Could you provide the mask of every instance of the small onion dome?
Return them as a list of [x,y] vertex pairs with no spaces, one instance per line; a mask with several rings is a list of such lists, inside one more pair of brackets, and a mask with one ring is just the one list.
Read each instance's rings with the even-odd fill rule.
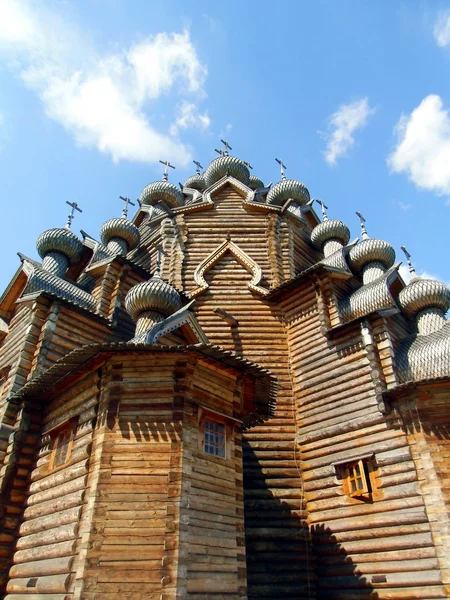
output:
[[81,240],[68,228],[54,228],[45,231],[41,234],[39,236],[36,243],[36,247],[40,256],[44,259],[47,254],[57,252],[65,255],[71,265],[75,265],[81,258],[83,247]]
[[416,277],[400,292],[398,299],[400,305],[407,316],[411,318],[418,312],[426,308],[436,308],[441,309],[445,314],[450,307],[450,290],[441,282],[435,280]]
[[222,155],[212,161],[205,172],[205,176],[206,186],[209,187],[218,181],[224,176],[229,175],[246,185],[249,185],[250,173],[248,167],[243,161],[235,157],[227,155]]
[[358,272],[366,265],[369,263],[380,263],[388,270],[393,264],[395,260],[395,252],[392,246],[387,242],[383,240],[368,238],[353,247],[349,253],[349,260],[352,270]]
[[264,184],[263,181],[256,176],[254,175],[250,175],[249,182],[249,187],[253,190],[264,188]]
[[345,223],[339,220],[325,220],[319,224],[311,231],[311,240],[313,244],[317,249],[322,250],[324,244],[330,240],[339,240],[344,247],[348,243],[350,236],[350,232]]
[[206,185],[205,178],[204,174],[197,173],[186,180],[183,185],[185,187],[197,190],[201,192],[205,189],[206,189]]
[[105,222],[100,229],[100,238],[103,244],[107,245],[112,238],[118,238],[125,241],[128,247],[128,251],[132,250],[138,246],[140,241],[140,233],[138,228],[134,224],[124,217],[119,218],[113,218]]
[[154,205],[161,201],[165,202],[170,208],[177,208],[182,206],[184,202],[184,198],[183,195],[177,186],[168,181],[156,181],[146,186],[143,190],[140,196],[140,202],[144,205]]
[[157,271],[150,280],[137,284],[130,289],[125,299],[125,308],[133,320],[136,321],[141,313],[149,311],[160,313],[166,317],[169,316],[181,308],[182,303],[179,292],[171,285],[162,280],[162,279]]
[[273,185],[268,194],[266,200],[267,204],[278,206],[283,206],[287,200],[292,199],[301,205],[303,205],[310,201],[310,195],[308,189],[300,182],[295,180],[285,179]]

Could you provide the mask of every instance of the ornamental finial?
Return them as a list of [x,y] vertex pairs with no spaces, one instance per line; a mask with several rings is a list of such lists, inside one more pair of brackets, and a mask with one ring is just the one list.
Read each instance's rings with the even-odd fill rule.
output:
[[226,140],[221,139],[222,144],[226,147],[225,148],[224,155],[228,156],[229,154],[229,150],[232,150],[232,148]]
[[71,208],[72,209],[69,215],[68,214],[68,219],[66,224],[64,228],[69,229],[71,228],[71,224],[73,220],[75,211],[76,210],[81,213],[82,211],[79,207],[77,203],[78,202],[72,202],[66,201],[66,205],[67,203]]
[[328,208],[324,203],[323,201],[319,199],[315,199],[315,200],[321,207],[323,219],[324,223],[326,221],[328,221],[328,217],[326,211]]
[[169,167],[175,169],[175,166],[171,165],[170,162],[171,161],[165,161],[159,160],[160,163],[166,166],[165,167],[165,168],[163,176],[163,181],[167,181],[168,179],[168,169]]
[[359,217],[361,226],[362,235],[362,239],[365,240],[369,238],[365,225],[366,220],[365,219],[362,214],[358,211],[356,211],[356,215]]
[[286,180],[285,169],[287,168],[281,160],[277,158],[275,158],[276,162],[280,165],[281,175],[282,180]]
[[128,213],[128,205],[130,205],[135,206],[135,202],[134,204],[128,197],[124,197],[120,196],[118,197],[125,202],[121,217],[124,218],[126,218]]
[[196,174],[200,175],[201,173],[201,169],[203,169],[203,167],[199,161],[195,161],[195,159],[193,162],[196,166]]
[[241,161],[249,168],[247,169],[251,170],[253,169],[252,165],[248,162],[244,161]]
[[408,266],[409,266],[409,270],[412,276],[416,276],[416,272],[411,260],[411,256],[409,252],[407,250],[405,246],[401,246],[401,249],[404,253],[406,257]]

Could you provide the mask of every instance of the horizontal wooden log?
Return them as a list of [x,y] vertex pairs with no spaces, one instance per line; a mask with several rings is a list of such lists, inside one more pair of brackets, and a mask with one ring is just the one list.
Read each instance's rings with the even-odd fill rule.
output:
[[30,594],[31,590],[35,590],[39,594],[64,594],[67,590],[69,578],[69,574],[62,574],[58,575],[55,575],[39,577],[30,581],[30,578],[11,579],[7,585],[7,592],[16,593],[26,593]]

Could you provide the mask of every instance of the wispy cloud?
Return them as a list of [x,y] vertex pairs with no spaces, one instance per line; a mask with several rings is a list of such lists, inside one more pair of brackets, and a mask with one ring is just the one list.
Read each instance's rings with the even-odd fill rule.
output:
[[440,47],[444,47],[450,44],[450,10],[446,10],[439,13],[434,26],[434,35],[436,42]]
[[398,203],[399,208],[404,212],[406,212],[410,210],[412,206],[412,204],[406,204],[400,201]]
[[178,108],[178,114],[175,122],[171,125],[170,130],[171,135],[175,136],[178,135],[180,129],[195,128],[202,130],[206,130],[210,125],[211,121],[207,113],[201,114],[198,113],[195,104],[184,101]]
[[432,191],[440,195],[450,195],[450,117],[448,112],[444,107],[441,98],[437,95],[428,95],[410,115],[402,115],[394,130],[397,140],[396,147],[387,160],[388,165],[393,173],[406,173],[411,181],[415,183],[418,187]]
[[114,54],[99,54],[82,32],[46,7],[24,0],[1,0],[0,5],[0,52],[19,73],[25,84],[38,94],[49,117],[58,122],[73,136],[78,145],[96,148],[110,155],[114,161],[129,160],[149,163],[158,161],[161,156],[167,157],[183,166],[191,159],[189,148],[175,137],[180,130],[197,125],[197,120],[205,116],[197,115],[195,104],[189,103],[191,116],[178,125],[175,133],[158,130],[145,111],[149,109],[154,110],[154,102],[163,95],[174,94],[178,97],[193,94],[198,98],[204,97],[203,88],[208,71],[201,62],[187,30],[181,33],[158,33]]
[[[450,288],[450,282],[446,282],[440,277],[425,270],[421,270],[417,270],[417,275],[422,278],[426,279],[430,279],[440,281],[444,283]],[[409,283],[411,280],[411,275],[408,264],[402,264],[399,268],[399,272],[401,276],[405,283]]]
[[335,165],[340,157],[345,156],[353,145],[355,141],[354,134],[357,130],[363,129],[366,125],[369,119],[374,114],[375,109],[369,106],[368,98],[366,97],[347,104],[340,105],[336,112],[333,113],[329,119],[327,132],[321,135],[327,140],[327,147],[324,153],[326,162],[331,165]]

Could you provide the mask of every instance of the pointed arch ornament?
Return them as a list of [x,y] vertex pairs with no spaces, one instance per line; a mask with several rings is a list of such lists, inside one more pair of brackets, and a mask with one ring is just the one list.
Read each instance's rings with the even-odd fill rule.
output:
[[245,269],[252,274],[252,280],[246,284],[250,290],[262,296],[266,295],[270,291],[259,286],[262,276],[262,269],[254,260],[235,243],[228,239],[220,245],[206,258],[197,266],[194,272],[194,279],[197,285],[195,289],[191,291],[189,295],[193,298],[199,295],[208,289],[209,285],[205,279],[205,274],[229,251]]

